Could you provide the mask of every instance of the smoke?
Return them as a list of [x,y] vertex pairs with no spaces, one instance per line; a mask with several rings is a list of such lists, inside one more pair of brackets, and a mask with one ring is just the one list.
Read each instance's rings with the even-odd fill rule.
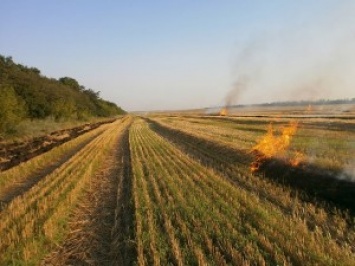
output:
[[245,76],[243,76],[239,78],[235,83],[232,90],[230,90],[226,96],[225,101],[225,106],[228,107],[229,107],[237,102],[240,97],[247,88],[248,86],[248,78]]
[[[338,178],[343,179],[350,181],[355,182],[355,159],[353,155],[352,159],[351,159],[344,165],[342,173],[338,176]],[[348,142],[346,148],[349,152],[348,154],[354,154],[355,150],[355,138],[353,135],[352,138],[348,140]]]
[[234,80],[233,85],[231,89],[227,94],[225,98],[225,106],[228,107],[234,104],[238,104],[241,97],[251,86],[253,82],[257,80],[262,67],[265,65],[262,61],[262,56],[259,56],[264,52],[263,41],[256,39],[252,39],[254,40],[249,41],[239,49],[234,57],[235,58],[232,76],[233,74]]
[[[262,29],[257,34],[245,39],[241,39],[237,41],[233,58],[232,73],[232,85],[224,100],[227,107],[234,104],[246,104],[285,101],[355,98],[355,1],[334,1],[335,8],[324,11],[324,9],[291,24],[287,21],[287,27],[280,27],[276,30]],[[351,164],[343,166],[342,174],[337,175],[339,179],[355,181],[355,161]],[[328,144],[330,149],[335,147],[322,141],[319,145],[323,148]],[[336,107],[334,114],[345,111]],[[313,150],[317,150],[313,143],[309,143]],[[312,158],[308,161],[312,164]]]
[[239,103],[250,103],[284,101],[328,99],[337,98],[355,98],[354,86],[355,82],[355,3],[350,1],[340,1],[336,8],[325,13],[317,14],[302,21],[298,21],[291,25],[287,23],[287,28],[265,32],[259,32],[257,37],[253,36],[247,40],[241,40],[237,42],[233,68],[233,86],[224,99],[226,106]]
[[350,164],[345,166],[341,174],[337,177],[342,180],[352,181],[350,182],[355,182],[355,160]]

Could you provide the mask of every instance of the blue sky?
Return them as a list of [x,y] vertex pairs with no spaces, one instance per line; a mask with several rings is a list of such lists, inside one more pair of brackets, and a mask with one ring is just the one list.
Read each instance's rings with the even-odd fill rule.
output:
[[[67,76],[77,79],[84,86],[101,92],[101,96],[116,103],[127,110],[181,109],[223,105],[229,95],[233,95],[232,103],[252,103],[282,100],[328,98],[350,98],[355,97],[352,87],[355,75],[353,63],[355,13],[353,1],[320,0],[298,1],[161,1],[108,1],[70,0],[36,1],[0,0],[0,54],[13,57],[15,62],[39,68],[45,76],[56,78]],[[245,77],[248,82],[241,90],[236,84]]]

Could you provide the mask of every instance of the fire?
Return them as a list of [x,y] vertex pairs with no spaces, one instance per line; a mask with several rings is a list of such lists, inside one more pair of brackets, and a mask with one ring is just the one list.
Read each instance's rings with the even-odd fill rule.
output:
[[291,122],[290,125],[283,128],[280,135],[275,134],[274,130],[271,124],[269,126],[267,134],[261,139],[257,145],[253,147],[253,151],[254,150],[261,152],[266,158],[274,157],[274,156],[283,154],[289,146],[291,140],[293,136],[296,132],[298,126],[297,122]]
[[302,153],[298,151],[296,151],[296,153],[294,157],[290,160],[290,164],[294,167],[299,166],[305,159],[305,155]]
[[[253,172],[257,171],[264,160],[270,158],[283,156],[287,150],[290,144],[292,138],[295,134],[297,130],[298,126],[298,122],[292,122],[287,126],[283,127],[280,131],[275,131],[271,123],[266,134],[251,150],[256,154],[256,159],[251,165],[251,171]],[[291,164],[297,166],[303,159],[300,152],[299,155],[290,161]]]
[[308,112],[314,111],[313,110],[313,108],[311,104],[309,104],[306,110]]
[[225,107],[221,109],[219,113],[220,116],[227,116],[228,112],[227,108]]

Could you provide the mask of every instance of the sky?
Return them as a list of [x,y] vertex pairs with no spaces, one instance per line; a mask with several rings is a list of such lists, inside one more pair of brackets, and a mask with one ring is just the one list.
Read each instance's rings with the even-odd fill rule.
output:
[[347,98],[355,98],[355,1],[337,0],[256,0],[246,1],[176,0],[168,1],[50,0],[0,0],[0,54],[13,57],[14,62],[40,69],[43,75],[56,79],[66,76],[74,78],[82,85],[99,92],[102,98],[114,102],[127,111],[174,110],[218,106],[226,104],[246,104],[278,101]]

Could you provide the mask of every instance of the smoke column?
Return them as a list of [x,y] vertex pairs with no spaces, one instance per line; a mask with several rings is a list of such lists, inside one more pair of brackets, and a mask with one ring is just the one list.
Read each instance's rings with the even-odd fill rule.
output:
[[347,1],[339,1],[338,7],[326,14],[316,14],[304,21],[298,21],[287,28],[261,33],[246,40],[239,41],[236,46],[236,55],[233,59],[233,86],[224,99],[226,106],[241,103],[258,103],[265,102],[343,98],[351,98],[355,97],[355,13],[355,2]]
[[[231,89],[225,96],[225,107],[235,104],[246,104],[285,101],[355,98],[355,1],[337,1],[338,6],[325,14],[317,14],[303,21],[297,21],[291,26],[287,23],[288,27],[275,30],[261,30],[260,34],[237,42],[235,54],[233,58],[234,63],[232,67],[232,84]],[[337,178],[355,181],[355,174],[354,162],[344,165],[344,169]],[[310,143],[310,150],[317,143]],[[349,141],[349,150],[354,150]],[[328,145],[322,142],[321,146]]]
[[226,96],[225,101],[225,107],[229,107],[238,101],[239,98],[247,88],[248,84],[248,78],[245,76],[241,77],[235,82],[235,83],[232,90],[230,90]]

